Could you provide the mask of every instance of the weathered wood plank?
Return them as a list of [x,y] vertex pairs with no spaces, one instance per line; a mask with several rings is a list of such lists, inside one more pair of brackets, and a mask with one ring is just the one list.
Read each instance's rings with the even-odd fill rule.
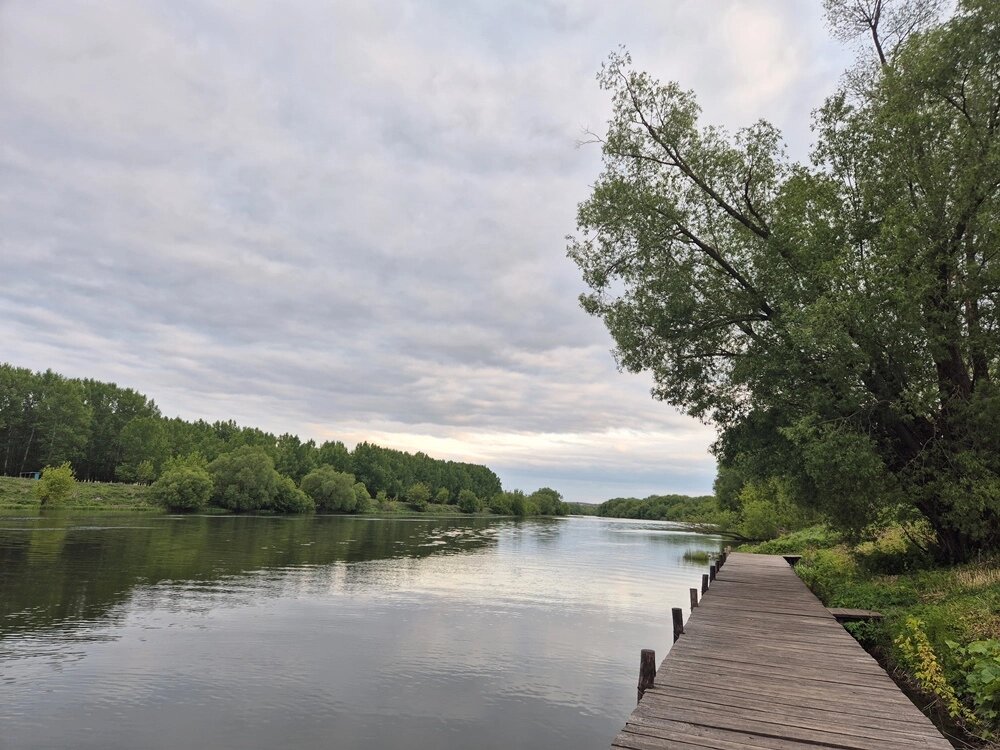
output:
[[884,615],[877,611],[861,609],[837,608],[828,608],[827,610],[839,623],[854,622],[858,622],[884,619]]
[[819,750],[830,747],[839,750],[948,750],[951,746],[839,623],[838,618],[878,613],[828,611],[805,587],[782,557],[733,553],[704,580],[702,598],[692,592],[691,618],[674,629],[679,636],[635,710],[611,746],[625,750],[739,750]]

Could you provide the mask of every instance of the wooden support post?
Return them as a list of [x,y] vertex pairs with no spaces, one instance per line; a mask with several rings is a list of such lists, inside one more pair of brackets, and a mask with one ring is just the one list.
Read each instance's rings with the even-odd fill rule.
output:
[[702,574],[701,592],[703,596],[708,591],[709,585],[709,578],[708,574]]
[[690,598],[690,602],[692,610],[698,606],[698,588],[689,588]]
[[641,701],[641,699],[646,689],[653,687],[656,673],[656,666],[655,651],[651,649],[642,649],[641,652],[637,702]]
[[672,608],[673,632],[673,641],[676,642],[684,632],[683,621],[683,613],[681,608]]
[[715,565],[710,565],[709,574],[709,581],[713,581],[716,579],[717,569]]

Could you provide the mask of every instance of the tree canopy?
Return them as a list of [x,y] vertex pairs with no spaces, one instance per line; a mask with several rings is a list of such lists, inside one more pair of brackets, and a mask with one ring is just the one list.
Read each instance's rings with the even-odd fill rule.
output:
[[845,526],[858,527],[893,515],[930,524],[941,559],[960,560],[979,549],[1000,547],[1000,455],[995,448],[1000,418],[998,317],[1000,226],[1000,5],[990,0],[960,0],[952,17],[938,22],[935,1],[826,0],[832,30],[844,37],[863,32],[875,43],[872,61],[862,60],[815,115],[815,144],[808,164],[789,160],[777,129],[763,120],[733,133],[700,124],[695,94],[633,69],[628,54],[613,54],[598,78],[613,100],[613,113],[603,145],[604,170],[578,214],[578,234],[568,249],[592,291],[580,299],[585,310],[602,318],[613,336],[620,367],[654,374],[654,395],[720,428],[715,449],[721,464],[745,480],[781,477],[799,500],[817,506]]

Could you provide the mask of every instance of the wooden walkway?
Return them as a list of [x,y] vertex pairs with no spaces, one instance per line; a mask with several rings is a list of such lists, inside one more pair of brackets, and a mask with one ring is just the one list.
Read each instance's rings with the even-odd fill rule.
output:
[[779,750],[909,750],[918,748],[952,750],[952,746],[810,592],[782,557],[731,553],[657,672],[654,687],[648,689],[611,747],[633,750],[740,750],[744,748]]

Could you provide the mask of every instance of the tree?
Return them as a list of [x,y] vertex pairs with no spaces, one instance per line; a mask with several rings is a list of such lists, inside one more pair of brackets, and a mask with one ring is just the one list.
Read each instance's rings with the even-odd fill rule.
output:
[[[613,55],[598,78],[613,99],[613,114],[603,146],[604,171],[578,215],[579,237],[568,248],[592,291],[580,298],[585,310],[604,319],[615,341],[618,364],[629,371],[652,371],[655,396],[719,426],[718,458],[750,478],[766,479],[765,469],[787,481],[796,497],[819,507],[845,526],[858,527],[891,513],[925,519],[935,531],[937,557],[952,562],[1000,545],[1000,457],[995,448],[1000,399],[996,385],[1000,356],[997,290],[1000,286],[1000,65],[1000,4],[987,0],[961,0],[953,17],[936,25],[916,18],[888,51],[877,25],[872,34],[883,44],[872,73],[831,95],[816,117],[817,140],[809,165],[789,162],[775,128],[761,121],[730,136],[718,128],[700,128],[694,94],[632,70],[628,55]],[[831,2],[834,27],[843,8],[860,4]]]
[[315,503],[317,510],[325,512],[344,512],[349,513],[356,511],[358,500],[354,487],[356,479],[353,475],[337,471],[328,465],[321,465],[305,476],[302,481],[301,488]]
[[206,507],[212,495],[214,485],[212,476],[209,472],[205,461],[198,456],[191,456],[186,459],[178,459],[168,462],[162,474],[152,485],[151,494],[154,501],[175,513],[200,511]]
[[466,489],[459,492],[458,503],[459,509],[464,513],[472,514],[478,512],[482,509],[482,503],[475,493],[470,490]]
[[300,489],[290,477],[278,474],[276,478],[276,491],[272,504],[272,508],[279,513],[295,514],[312,512],[317,508],[313,499]]
[[34,488],[34,493],[41,506],[56,505],[68,499],[72,496],[76,483],[74,471],[67,461],[58,466],[48,466],[43,469],[41,475]]
[[240,512],[264,509],[270,506],[277,491],[277,479],[279,475],[275,472],[273,461],[262,447],[243,446],[214,459],[208,468],[213,480],[212,502],[221,507]]
[[415,511],[425,511],[431,496],[430,490],[424,483],[418,482],[408,486],[406,493],[406,498]]
[[535,508],[537,513],[541,515],[566,515],[567,511],[566,505],[562,500],[562,494],[552,488],[544,487],[533,493],[530,497],[531,502]]
[[356,512],[363,513],[369,511],[373,500],[366,487],[363,482],[355,482],[353,487],[356,499]]
[[435,501],[439,504],[448,504],[451,498],[450,493],[447,487],[440,487],[435,496]]

